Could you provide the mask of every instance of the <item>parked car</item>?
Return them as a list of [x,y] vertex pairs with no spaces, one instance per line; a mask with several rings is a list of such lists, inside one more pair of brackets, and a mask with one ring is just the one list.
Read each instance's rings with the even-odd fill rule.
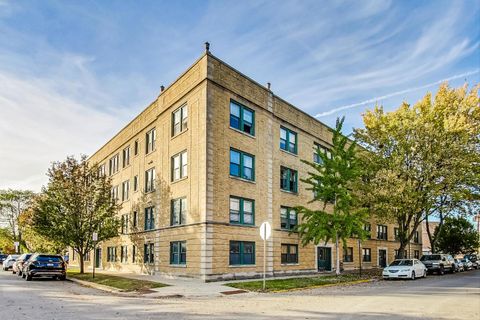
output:
[[443,275],[446,271],[453,273],[455,272],[455,261],[451,255],[443,254],[432,254],[428,255],[423,255],[420,260],[427,268],[429,273],[437,272],[438,274]]
[[455,263],[456,270],[457,272],[461,272],[465,271],[463,261],[462,263],[461,259],[456,258],[454,259]]
[[465,257],[461,259],[461,260],[464,265],[464,269],[465,271],[472,270],[473,268],[473,263],[467,258]]
[[32,253],[27,253],[23,254],[19,257],[18,258],[13,265],[12,269],[12,273],[17,275],[20,276],[22,275],[22,268],[24,263],[31,257]]
[[417,277],[427,277],[427,269],[423,263],[417,259],[397,259],[392,262],[389,266],[383,269],[383,279],[402,278],[409,278],[413,280]]
[[3,262],[7,257],[9,255],[4,254],[0,254],[0,264],[3,264]]
[[34,254],[28,261],[24,267],[25,280],[29,281],[34,277],[51,277],[55,279],[66,280],[66,264],[63,259],[60,255]]
[[472,263],[473,268],[478,269],[479,267],[479,263],[477,254],[466,254],[468,255],[464,255],[464,257],[469,259]]
[[16,260],[20,255],[16,254],[12,255],[8,255],[6,259],[3,262],[2,267],[4,271],[6,271],[12,268],[14,263]]

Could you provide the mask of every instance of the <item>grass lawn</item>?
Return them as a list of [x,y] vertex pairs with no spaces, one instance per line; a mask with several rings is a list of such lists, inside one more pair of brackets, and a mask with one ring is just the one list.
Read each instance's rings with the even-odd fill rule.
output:
[[[330,275],[311,277],[304,277],[283,279],[267,280],[266,283],[266,292],[279,291],[284,291],[303,288],[316,287],[327,285],[346,283],[353,282],[360,280],[366,280],[364,277],[360,278],[358,275],[347,274],[336,277],[335,275]],[[254,281],[230,283],[226,285],[236,288],[251,291],[255,291],[262,292],[263,281]]]
[[73,269],[67,271],[67,277],[74,278],[80,280],[87,281],[99,284],[116,288],[126,292],[146,290],[153,288],[158,288],[168,286],[161,283],[143,280],[132,279],[119,276],[115,276],[103,274],[95,273],[95,278],[93,279],[91,273],[80,274],[78,270]]

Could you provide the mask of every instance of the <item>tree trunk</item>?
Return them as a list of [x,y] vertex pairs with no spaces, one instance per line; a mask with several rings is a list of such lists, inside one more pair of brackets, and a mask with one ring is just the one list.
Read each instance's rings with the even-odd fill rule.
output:
[[78,252],[77,253],[79,254],[80,266],[80,274],[83,274],[84,272],[84,255],[82,253]]
[[340,263],[339,246],[339,240],[337,231],[335,235],[336,238],[335,242],[336,250],[336,274],[337,276],[340,275]]
[[394,258],[397,259],[404,259],[408,257],[404,257],[404,252],[407,245],[407,243],[405,243],[402,241],[400,241],[400,246],[398,250],[398,256]]

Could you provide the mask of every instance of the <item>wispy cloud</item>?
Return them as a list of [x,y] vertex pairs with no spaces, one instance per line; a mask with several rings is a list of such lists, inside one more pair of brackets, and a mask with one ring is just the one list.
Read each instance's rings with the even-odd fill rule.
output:
[[319,118],[337,113],[342,111],[377,102],[382,100],[412,92],[420,90],[429,88],[440,84],[446,82],[457,79],[468,77],[468,76],[480,73],[480,69],[475,70],[471,71],[465,73],[456,75],[434,82],[425,85],[414,87],[399,91],[373,98],[360,102],[352,104],[342,106],[334,108],[328,111],[316,114],[315,117]]

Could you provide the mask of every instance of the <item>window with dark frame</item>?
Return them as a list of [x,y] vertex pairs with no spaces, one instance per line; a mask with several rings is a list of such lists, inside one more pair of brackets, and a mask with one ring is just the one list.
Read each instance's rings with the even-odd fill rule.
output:
[[415,231],[414,234],[414,238],[413,236],[414,243],[418,244],[419,242],[419,231]]
[[230,196],[230,223],[237,224],[254,225],[254,208],[255,204],[254,200],[238,197]]
[[364,224],[364,231],[368,232],[367,233],[367,239],[371,239],[371,224]]
[[284,264],[294,264],[298,263],[298,245],[294,244],[281,244],[281,263]]
[[170,264],[175,265],[185,265],[186,263],[187,250],[186,245],[186,241],[173,241],[175,242],[170,242]]
[[399,228],[395,227],[394,230],[394,237],[395,241],[399,241]]
[[314,143],[315,149],[313,155],[313,162],[319,164],[323,164],[323,161],[319,153],[325,154],[330,160],[332,158],[331,153],[329,149],[317,143]]
[[156,133],[156,129],[154,128],[152,129],[146,133],[146,154],[148,154],[153,151],[155,150]]
[[128,232],[128,214],[123,214],[121,218],[121,234],[127,234]]
[[122,152],[122,167],[124,168],[130,164],[130,146],[129,146],[125,148],[124,148]]
[[362,256],[363,258],[362,257],[363,262],[371,262],[371,248],[362,248]]
[[139,147],[139,142],[137,139],[134,143],[134,154],[135,156],[138,155]]
[[135,227],[135,229],[138,225],[138,215],[137,211],[133,211],[133,227]]
[[255,265],[255,243],[246,241],[230,241],[229,260],[229,265]]
[[280,186],[282,190],[290,192],[297,193],[298,189],[298,172],[295,170],[288,168],[282,166],[280,169]]
[[122,201],[127,201],[129,198],[129,180],[127,180],[122,183]]
[[110,157],[109,164],[109,174],[110,176],[118,172],[119,168],[119,155],[118,153],[111,158]]
[[414,250],[414,258],[416,259],[420,259],[420,251],[418,250]]
[[298,223],[298,216],[296,210],[292,208],[288,207],[281,207],[280,210],[281,229],[284,230],[290,230],[288,231],[294,230]]
[[386,225],[377,225],[377,239],[380,240],[387,240],[388,238],[388,229]]
[[138,175],[135,175],[133,181],[133,186],[134,192],[138,190],[138,183],[139,185]]
[[254,111],[234,101],[230,101],[230,127],[241,131],[253,136],[255,135],[254,124]]
[[187,150],[182,151],[182,152],[175,155],[171,158],[172,167],[171,178],[172,176],[171,181],[176,181],[187,177],[188,175],[188,161]]
[[297,133],[291,130],[284,127],[280,127],[280,147],[281,149],[289,152],[295,154],[297,154]]
[[247,153],[234,149],[230,149],[230,175],[236,177],[248,180],[255,181],[254,162],[255,157]]
[[353,262],[353,247],[348,247],[343,249],[344,253],[343,260],[345,262]]
[[155,227],[155,219],[154,214],[155,211],[153,206],[145,208],[145,213],[144,230],[153,230]]
[[128,247],[126,245],[122,245],[124,246],[121,246],[121,263],[127,263],[128,256],[127,253]]
[[135,263],[136,261],[137,247],[136,245],[132,245],[132,263]]
[[117,252],[117,248],[115,247],[107,247],[107,262],[115,262],[116,260]]
[[155,168],[149,168],[145,173],[145,192],[151,192],[155,190],[155,178],[156,180],[155,173]]
[[183,106],[179,108],[172,113],[172,137],[184,131],[188,128],[188,110],[187,105],[183,105]]
[[145,243],[144,246],[144,263],[153,264],[154,262],[154,243]]
[[187,200],[184,196],[183,198],[179,198],[171,200],[171,224],[172,226],[177,225],[181,225],[186,223],[187,207]]

